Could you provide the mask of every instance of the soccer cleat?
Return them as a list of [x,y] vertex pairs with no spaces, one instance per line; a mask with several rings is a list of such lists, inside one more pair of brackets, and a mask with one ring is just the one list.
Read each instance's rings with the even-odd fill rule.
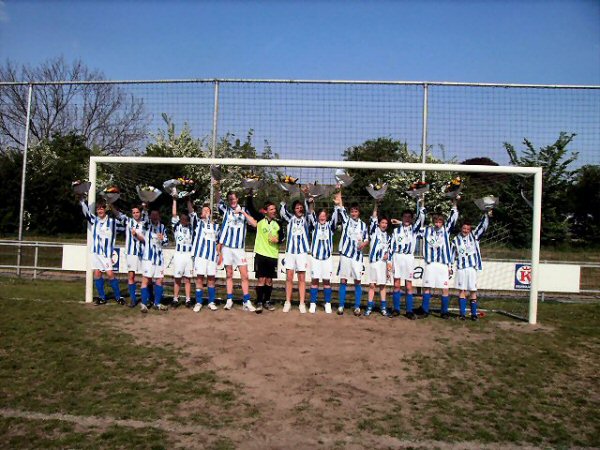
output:
[[144,304],[142,303],[140,307],[141,314],[142,313],[147,313],[148,311],[148,307]]
[[256,307],[255,310],[256,314],[261,314],[263,311],[263,304],[260,302],[258,302]]
[[[369,316],[370,316],[372,312],[372,308],[367,308],[364,313],[364,316],[368,317]],[[358,316],[360,315],[360,310],[358,307],[354,312],[355,315]],[[358,315],[356,312],[358,308]]]
[[389,315],[387,309],[383,308],[382,310],[381,308],[381,312],[380,310],[382,316],[387,316]]
[[162,303],[157,304],[159,305],[155,305],[155,308],[159,310],[160,311],[167,311],[168,309],[168,307],[167,306],[162,304]]
[[193,304],[192,300],[186,300],[185,302],[185,306],[186,308],[190,308],[194,305]]
[[104,305],[108,302],[106,301],[108,300],[99,298],[97,300],[96,298],[95,302],[94,302],[96,306]]
[[361,310],[358,306],[358,308],[355,308],[353,312],[356,317],[361,316]]
[[125,299],[122,297],[118,297],[120,298],[116,300],[118,304],[123,306],[124,305],[126,304]]
[[332,312],[331,304],[330,303],[326,303],[325,306],[325,313],[329,314],[333,313]]
[[135,308],[137,306],[138,302],[136,302],[130,301],[129,305],[127,305],[131,308]]
[[472,315],[471,318],[472,321],[478,321],[478,316],[476,315]]
[[210,302],[208,305],[208,308],[213,311],[219,310],[218,309],[218,308],[214,302]]
[[340,306],[339,308],[338,306],[337,313],[339,315],[343,315],[344,313],[344,307]]
[[225,310],[231,310],[233,308],[233,304],[234,304],[232,299],[230,298],[228,298],[224,307],[222,308]]
[[272,311],[276,310],[274,304],[270,301],[266,301],[264,304],[264,306],[267,310]]
[[406,318],[410,320],[416,320],[416,315],[412,312],[407,312],[406,314]]
[[247,300],[247,301],[243,303],[243,311],[255,312],[256,310],[256,309],[253,305],[250,300]]
[[466,320],[466,316],[464,315],[460,315],[459,318],[459,320],[464,321]]
[[180,305],[180,304],[177,298],[173,298],[172,303],[171,301],[171,306],[175,309],[177,309]]
[[450,314],[446,312],[447,313],[442,313],[441,316],[442,319],[446,320],[450,318]]
[[306,307],[304,303],[300,303],[299,306],[299,310],[301,314],[305,314],[307,310],[306,311]]
[[291,309],[291,302],[287,301],[284,304],[282,311],[282,312],[286,313],[290,311]]
[[414,310],[414,314],[419,315],[424,315],[425,313],[425,312],[422,307],[419,307]]
[[200,303],[196,303],[196,304],[193,309],[194,310],[192,311],[197,313],[201,311],[203,305]]
[[394,309],[391,314],[391,316],[396,317],[400,316],[401,313],[400,310],[398,310]]
[[312,314],[315,314],[317,309],[317,307],[316,303],[311,303],[309,308],[309,312]]

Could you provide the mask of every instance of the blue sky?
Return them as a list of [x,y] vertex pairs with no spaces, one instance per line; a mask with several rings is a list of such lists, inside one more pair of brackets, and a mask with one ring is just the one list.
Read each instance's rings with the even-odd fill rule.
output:
[[389,2],[279,1],[250,2],[50,1],[10,1],[0,2],[0,59],[35,65],[47,58],[62,55],[68,60],[80,57],[88,66],[102,70],[108,79],[217,78],[250,78],[461,81],[560,84],[600,84],[600,1],[437,1]]

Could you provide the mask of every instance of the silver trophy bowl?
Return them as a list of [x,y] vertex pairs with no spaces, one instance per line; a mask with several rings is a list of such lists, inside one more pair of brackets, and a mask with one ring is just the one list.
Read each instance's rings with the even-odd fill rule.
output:
[[371,196],[377,201],[379,201],[383,199],[386,193],[388,188],[388,184],[387,183],[383,183],[379,188],[379,189],[374,185],[373,184],[369,184],[366,188],[366,189]]
[[75,193],[75,194],[82,195],[87,195],[91,186],[91,183],[87,181],[82,182],[80,181],[75,181],[72,183],[72,187]]
[[338,183],[341,185],[345,187],[349,186],[353,181],[355,179],[349,175],[347,173],[344,169],[337,169],[335,173],[335,177]]
[[406,191],[405,190],[406,194],[413,198],[418,198],[423,194],[430,191],[430,187],[428,183],[427,185],[416,189],[410,189]]
[[152,186],[144,186],[136,185],[136,189],[138,196],[142,202],[150,203],[155,201],[161,194],[160,190]]
[[260,179],[250,178],[246,178],[242,180],[243,189],[247,189],[256,190],[262,185],[262,180]]
[[221,169],[219,165],[211,165],[210,168],[210,173],[212,178],[216,181],[220,181],[222,178],[222,174]]
[[485,196],[485,197],[478,199],[474,200],[474,202],[478,208],[482,211],[489,211],[495,208],[499,203],[499,199],[498,197],[490,196]]

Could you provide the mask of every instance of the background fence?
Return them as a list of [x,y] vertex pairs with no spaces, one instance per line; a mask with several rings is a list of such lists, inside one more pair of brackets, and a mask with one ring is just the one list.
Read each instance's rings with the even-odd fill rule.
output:
[[[241,156],[249,149],[255,149],[258,156],[264,152],[286,159],[342,160],[345,151],[371,140],[386,138],[404,143],[411,154],[419,158],[430,157],[446,162],[461,162],[474,158],[487,158],[499,164],[509,164],[509,158],[504,143],[510,143],[520,150],[526,137],[537,148],[554,143],[561,132],[577,134],[568,150],[580,153],[572,168],[600,164],[600,86],[558,86],[415,82],[297,81],[277,80],[178,80],[174,81],[135,81],[0,83],[0,150],[26,153],[26,163],[36,157],[38,143],[55,135],[74,133],[83,137],[88,147],[96,154],[146,154],[148,147],[162,140],[183,147],[183,133],[208,155],[218,150],[218,143],[240,141]],[[332,170],[302,169],[302,181],[334,182]],[[42,155],[37,167],[23,167],[22,179],[26,181],[55,155]],[[27,216],[26,199],[33,196],[28,185],[19,182],[22,200],[19,217]],[[18,240],[22,240],[27,221],[19,233]]]

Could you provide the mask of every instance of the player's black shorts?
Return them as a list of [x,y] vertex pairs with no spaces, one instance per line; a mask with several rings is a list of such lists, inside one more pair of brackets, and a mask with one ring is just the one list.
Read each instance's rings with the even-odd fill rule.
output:
[[254,268],[255,274],[257,278],[277,278],[277,271],[278,259],[264,256],[265,255],[256,254],[254,260]]

